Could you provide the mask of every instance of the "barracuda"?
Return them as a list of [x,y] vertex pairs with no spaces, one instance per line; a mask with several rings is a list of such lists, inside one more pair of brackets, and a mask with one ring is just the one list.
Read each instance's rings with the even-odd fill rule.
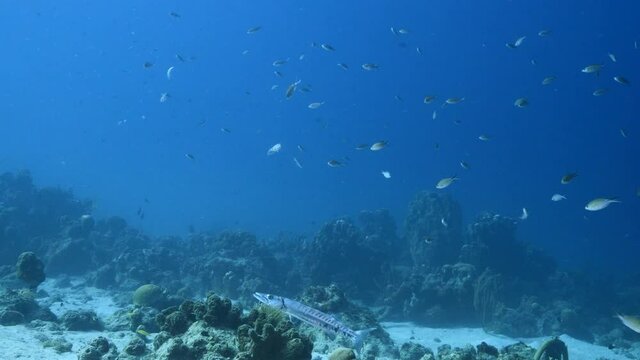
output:
[[318,328],[332,335],[341,335],[350,338],[353,342],[355,351],[360,352],[364,339],[373,329],[369,329],[354,331],[339,321],[334,317],[296,301],[285,297],[275,295],[255,292],[253,295],[258,301],[270,307],[281,310],[290,316],[295,318],[314,327]]

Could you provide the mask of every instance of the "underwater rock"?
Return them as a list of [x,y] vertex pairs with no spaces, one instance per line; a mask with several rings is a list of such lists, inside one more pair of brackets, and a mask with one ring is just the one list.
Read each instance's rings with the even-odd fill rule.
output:
[[187,246],[187,256],[181,264],[181,272],[185,274],[192,274],[197,283],[194,287],[199,288],[212,289],[218,294],[239,300],[245,303],[254,303],[252,293],[267,289],[271,292],[277,292],[283,288],[282,284],[286,276],[286,271],[276,259],[267,246],[258,242],[255,235],[248,232],[236,231],[225,231],[215,236],[204,234],[191,234]]
[[96,313],[92,310],[71,310],[66,312],[62,315],[60,319],[62,324],[67,330],[74,331],[81,331],[102,330],[103,326],[98,317]]
[[56,243],[50,250],[46,257],[48,259],[47,266],[48,272],[52,274],[82,275],[94,268],[93,260],[94,248],[92,243],[84,239],[76,240],[68,238],[63,241]]
[[421,360],[426,354],[431,353],[432,355],[432,351],[420,344],[415,343],[411,342],[407,342],[402,344],[400,348],[400,360]]
[[127,354],[135,356],[141,356],[145,354],[147,350],[147,348],[145,342],[140,338],[136,337],[131,340],[126,346],[123,350]]
[[374,252],[386,256],[385,260],[390,260],[409,253],[402,242],[401,243],[396,234],[397,229],[395,221],[387,209],[383,209],[372,211],[361,211],[358,216],[358,221],[360,225],[361,231],[364,236],[363,245],[370,249]]
[[156,316],[156,320],[160,327],[161,331],[165,331],[172,335],[178,335],[183,333],[187,330],[191,323],[187,316],[184,312],[180,311],[178,307],[174,306],[163,310]]
[[241,325],[238,329],[237,333],[238,347],[241,353],[245,353],[249,359],[260,360],[269,360],[273,359],[290,360],[310,360],[313,347],[313,342],[293,328],[291,323],[281,311],[262,306],[252,310],[247,317],[248,324]]
[[[204,305],[205,312],[202,314],[195,313],[195,318],[204,320],[209,326],[220,328],[236,328],[240,325],[241,321],[242,310],[237,306],[233,305],[229,298],[222,298],[214,294],[209,294]],[[189,304],[189,302],[186,302],[182,305]]]
[[182,339],[178,338],[171,338],[160,346],[155,354],[157,360],[195,360],[196,358],[192,353],[189,347],[184,344]]
[[0,293],[0,325],[17,325],[16,321],[21,321],[20,323],[28,322],[33,320],[56,321],[56,317],[48,308],[40,307],[35,300],[35,294],[29,290],[5,290]]
[[0,310],[0,325],[9,326],[17,325],[23,323],[25,320],[25,316],[21,313],[17,311],[13,310],[3,309],[5,310]]
[[18,258],[16,266],[16,274],[19,279],[27,283],[30,288],[34,289],[45,280],[44,265],[42,261],[32,252],[23,252]]
[[73,345],[63,337],[57,337],[52,339],[51,338],[41,339],[40,340],[44,348],[52,348],[56,353],[61,354],[71,352]]
[[505,347],[500,351],[500,355],[498,356],[498,360],[531,360],[535,354],[536,350],[532,348],[523,343],[519,343],[513,344]]
[[430,273],[425,274],[415,273],[403,282],[394,294],[384,300],[391,310],[388,316],[392,317],[396,316],[418,322],[426,322],[432,325],[448,326],[469,324],[473,317],[473,296],[476,273],[475,267],[469,264],[458,263],[451,265],[445,265]]
[[452,349],[450,345],[443,345],[438,348],[438,360],[476,360],[476,349],[471,345],[467,345],[462,348],[457,347]]
[[482,358],[493,357],[498,357],[499,355],[499,350],[495,347],[488,344],[483,341],[483,342],[476,346],[476,350],[479,358],[480,357],[484,355],[488,355],[487,356]]
[[114,360],[118,357],[118,352],[116,346],[106,338],[101,336],[92,340],[92,341],[79,351],[78,356],[78,360]]
[[468,227],[466,239],[460,255],[460,260],[472,264],[482,271],[488,267],[498,273],[507,274],[512,277],[530,281],[544,282],[556,269],[556,264],[549,256],[517,240],[516,235],[517,223],[514,219],[489,213],[483,213]]
[[352,349],[340,347],[336,349],[329,355],[328,360],[356,360],[356,355]]
[[417,194],[410,204],[408,214],[405,220],[405,235],[409,245],[409,251],[415,267],[425,272],[432,268],[436,268],[445,264],[455,262],[458,257],[462,243],[462,214],[459,204],[447,195],[441,195],[424,191]]
[[367,240],[356,226],[349,219],[338,219],[324,225],[313,239],[304,244],[303,259],[300,265],[303,279],[309,284],[326,285],[334,283],[340,286],[346,293],[355,298],[371,301],[378,297],[381,283],[383,263],[388,262],[387,255],[370,247],[371,243]]

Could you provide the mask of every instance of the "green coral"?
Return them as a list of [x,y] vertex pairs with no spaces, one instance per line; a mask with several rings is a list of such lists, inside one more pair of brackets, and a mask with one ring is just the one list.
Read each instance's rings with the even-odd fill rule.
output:
[[568,350],[566,344],[562,341],[556,337],[543,343],[537,351],[534,356],[534,360],[568,360]]
[[310,360],[313,347],[313,342],[293,328],[292,325],[282,313],[276,310],[263,307],[252,310],[247,318],[248,324],[241,325],[238,329],[237,336],[239,349],[243,355],[254,360],[269,360],[273,359],[288,360]]
[[145,284],[136,289],[133,294],[133,303],[136,305],[156,308],[161,310],[163,306],[166,302],[166,297],[163,290],[159,286],[152,284]]

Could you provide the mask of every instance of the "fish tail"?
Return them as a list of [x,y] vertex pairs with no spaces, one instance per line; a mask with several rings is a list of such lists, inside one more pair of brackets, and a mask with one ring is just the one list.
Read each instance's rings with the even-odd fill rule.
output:
[[356,335],[354,339],[354,349],[356,353],[360,353],[362,349],[364,341],[369,334],[371,332],[377,328],[368,328],[370,329],[365,329],[356,331]]

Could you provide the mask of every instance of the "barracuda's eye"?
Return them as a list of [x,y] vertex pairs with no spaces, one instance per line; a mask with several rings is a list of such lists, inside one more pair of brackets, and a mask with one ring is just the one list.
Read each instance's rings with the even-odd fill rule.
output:
[[273,298],[273,295],[267,295],[267,299],[269,300],[273,300],[274,296]]

